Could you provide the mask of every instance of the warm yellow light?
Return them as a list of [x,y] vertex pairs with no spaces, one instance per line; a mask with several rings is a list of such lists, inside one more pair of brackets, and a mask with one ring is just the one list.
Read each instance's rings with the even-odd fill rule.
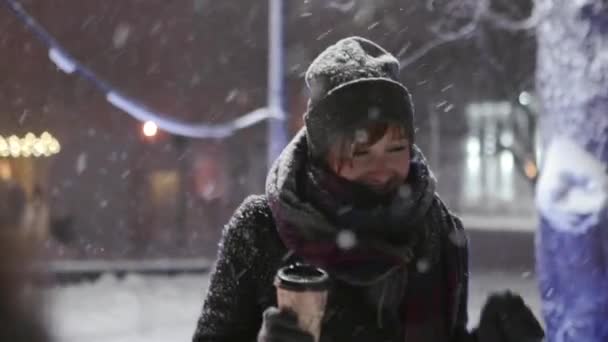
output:
[[33,152],[32,150],[33,155],[37,157],[41,155],[45,154],[46,150],[46,146],[44,144],[42,140],[37,140],[33,146]]
[[17,136],[13,135],[8,138],[9,147],[12,148],[15,146],[17,146],[18,147],[20,143],[20,139]]
[[33,133],[29,132],[30,133],[27,133],[24,139],[26,143],[31,144],[33,144],[36,139],[37,139],[35,135]]
[[61,147],[59,143],[56,139],[53,139],[48,146],[48,150],[53,154],[59,153],[61,148]]
[[23,157],[28,157],[32,154],[32,150],[30,146],[23,146],[20,152],[20,156]]
[[11,179],[12,175],[12,172],[11,167],[9,163],[5,161],[0,161],[0,179],[6,180]]
[[49,141],[53,139],[51,135],[49,135],[51,134],[50,133],[46,132],[46,131],[42,133],[40,138],[44,141]]
[[13,135],[11,136],[10,136],[8,140],[9,146],[10,155],[13,157],[17,157],[20,155],[21,149],[20,139],[17,136]]
[[49,132],[43,132],[39,138],[31,132],[26,134],[22,139],[13,134],[7,138],[0,136],[0,157],[8,157],[10,156],[15,158],[22,157],[28,157],[33,156],[37,157],[44,156],[50,156],[57,153],[62,149],[59,143]]
[[3,138],[5,137],[0,136],[0,157],[8,157],[10,154],[9,146],[7,141]]
[[144,135],[148,137],[152,137],[156,135],[158,131],[158,127],[155,123],[151,121],[148,121],[144,123],[143,127],[143,131]]
[[9,148],[7,141],[3,138],[5,137],[0,136],[0,151],[6,150],[10,149]]

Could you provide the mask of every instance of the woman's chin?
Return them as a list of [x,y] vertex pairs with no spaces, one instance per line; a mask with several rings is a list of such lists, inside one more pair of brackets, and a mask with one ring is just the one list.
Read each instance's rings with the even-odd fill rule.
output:
[[394,181],[390,181],[386,182],[362,182],[362,184],[375,193],[380,194],[387,194],[393,191],[397,188],[397,183]]

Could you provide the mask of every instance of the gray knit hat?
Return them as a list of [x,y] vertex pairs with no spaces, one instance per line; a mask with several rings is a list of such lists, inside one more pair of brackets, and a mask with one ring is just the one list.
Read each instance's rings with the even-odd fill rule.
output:
[[405,126],[411,143],[414,139],[413,116],[414,112],[410,92],[398,81],[399,69],[399,62],[394,56],[370,40],[358,37],[351,37],[339,41],[322,52],[311,64],[306,73],[306,81],[310,94],[307,111],[304,115],[308,144],[313,156],[323,156],[336,137],[375,122],[394,122]]

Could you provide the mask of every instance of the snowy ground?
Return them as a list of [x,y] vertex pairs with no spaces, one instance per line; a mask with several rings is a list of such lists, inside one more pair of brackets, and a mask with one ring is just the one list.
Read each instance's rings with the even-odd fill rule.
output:
[[[50,311],[49,316],[57,342],[145,342],[190,341],[208,282],[208,276],[196,275],[185,275],[173,277],[132,275],[121,279],[111,276],[105,276],[94,282],[56,287],[49,290]],[[509,288],[522,294],[532,307],[537,315],[539,311],[539,301],[534,280],[527,274],[520,274],[493,272],[473,273],[470,285],[470,314],[472,322],[477,322],[479,309],[488,292]]]

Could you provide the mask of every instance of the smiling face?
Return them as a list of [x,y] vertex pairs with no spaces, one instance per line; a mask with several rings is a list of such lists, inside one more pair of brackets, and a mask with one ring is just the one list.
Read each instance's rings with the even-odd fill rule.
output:
[[410,143],[406,136],[404,127],[392,124],[374,124],[363,129],[355,131],[352,136],[343,138],[332,146],[328,155],[328,166],[338,175],[348,180],[366,185],[373,189],[381,190],[390,185],[403,183],[408,176],[410,159]]

